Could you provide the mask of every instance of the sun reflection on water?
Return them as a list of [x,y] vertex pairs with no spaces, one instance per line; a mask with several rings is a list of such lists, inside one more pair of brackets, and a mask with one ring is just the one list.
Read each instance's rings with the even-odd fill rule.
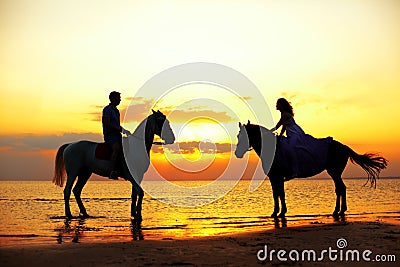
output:
[[[233,190],[223,197],[207,205],[196,207],[182,207],[172,206],[146,195],[143,204],[143,221],[140,228],[131,221],[129,216],[130,202],[130,184],[126,182],[92,181],[87,184],[82,194],[87,209],[92,218],[83,219],[78,217],[66,221],[63,215],[64,208],[62,189],[56,188],[49,182],[1,182],[0,209],[0,245],[78,242],[95,242],[126,241],[148,239],[173,239],[212,236],[263,230],[303,224],[319,224],[335,222],[330,215],[333,210],[335,198],[333,181],[329,180],[298,179],[286,183],[286,194],[288,209],[287,218],[276,220],[269,218],[273,208],[270,184],[267,180],[253,193],[248,192],[249,181],[240,181]],[[380,179],[377,189],[363,187],[364,180],[346,179],[349,211],[345,220],[391,220],[400,224],[400,179]],[[209,183],[209,181],[199,182],[185,182],[181,181],[176,184],[194,187]],[[71,199],[72,213],[77,216],[79,212],[75,200]],[[181,195],[166,191],[166,196],[178,198]],[[160,186],[155,182],[148,182],[155,186]],[[209,192],[211,198],[215,192]],[[194,195],[192,201],[197,201]]]

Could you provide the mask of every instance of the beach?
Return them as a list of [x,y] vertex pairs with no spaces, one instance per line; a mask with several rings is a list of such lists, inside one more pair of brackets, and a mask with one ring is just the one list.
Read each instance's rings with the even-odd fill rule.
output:
[[[362,180],[346,180],[348,189],[349,209],[345,217],[337,220],[330,215],[334,198],[331,180],[295,180],[287,184],[287,199],[289,211],[285,219],[272,219],[268,215],[272,207],[270,186],[267,181],[255,192],[248,192],[249,181],[240,182],[229,194],[211,204],[195,207],[180,207],[166,204],[145,194],[142,227],[139,231],[130,220],[128,213],[130,204],[129,189],[124,183],[92,182],[87,185],[84,201],[92,217],[85,219],[77,217],[67,221],[63,215],[64,204],[60,190],[45,182],[1,182],[2,194],[0,201],[0,266],[192,266],[254,266],[261,265],[286,266],[398,266],[400,255],[400,219],[398,191],[400,179],[389,179],[381,180],[377,189],[362,187]],[[71,201],[74,216],[78,214],[76,202]],[[168,191],[165,196],[175,196],[175,200],[180,201],[179,195]],[[375,256],[383,256],[386,262],[378,262]]]
[[[341,221],[330,223],[309,223],[302,226],[286,227],[280,218],[275,229],[263,231],[221,236],[176,239],[166,238],[159,240],[136,240],[125,242],[61,243],[63,244],[14,246],[0,248],[1,266],[132,266],[255,266],[260,265],[287,266],[398,266],[400,255],[400,229],[399,218],[394,218],[395,224],[379,221]],[[315,251],[316,255],[315,259],[307,252],[302,260],[302,253],[311,250]],[[280,258],[278,258],[278,250],[283,250],[287,253],[280,252]],[[357,261],[355,249],[360,257]],[[299,260],[295,260],[298,254]]]

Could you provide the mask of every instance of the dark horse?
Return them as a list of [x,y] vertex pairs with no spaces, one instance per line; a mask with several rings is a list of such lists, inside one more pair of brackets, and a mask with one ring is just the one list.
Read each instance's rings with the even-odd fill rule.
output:
[[[124,153],[126,161],[120,174],[121,177],[132,183],[132,193],[131,216],[133,220],[140,223],[142,220],[141,210],[144,193],[140,185],[144,174],[147,170],[150,164],[149,153],[153,143],[154,135],[158,135],[164,140],[166,144],[172,144],[175,140],[175,136],[165,115],[158,111],[153,113],[140,123],[133,134],[124,139]],[[81,217],[89,217],[80,197],[82,190],[92,173],[107,177],[111,170],[111,162],[107,160],[96,159],[95,152],[98,143],[87,141],[80,141],[75,143],[62,145],[57,152],[55,162],[55,171],[53,181],[58,186],[63,187],[66,171],[67,177],[67,182],[64,190],[65,214],[68,219],[72,217],[70,209],[69,201],[72,190],[79,207]],[[72,188],[77,176],[78,179],[73,189]]]
[[[263,151],[267,149],[267,145],[276,144],[275,156],[273,158],[272,164],[267,174],[269,177],[273,192],[274,206],[274,210],[271,217],[284,217],[287,210],[285,199],[284,182],[288,172],[287,165],[284,164],[278,155],[280,147],[279,138],[275,143],[276,136],[271,131],[264,127],[258,125],[254,125],[249,122],[246,126],[239,123],[240,131],[238,135],[238,144],[235,153],[236,157],[242,158],[246,152],[253,148],[262,161],[267,161]],[[372,186],[376,186],[376,179],[379,178],[380,171],[387,167],[387,159],[374,154],[366,154],[360,155],[347,146],[342,144],[338,141],[332,140],[329,145],[326,163],[323,170],[320,171],[326,170],[335,183],[336,203],[333,216],[344,215],[347,209],[346,198],[346,187],[341,176],[345,168],[349,158],[354,163],[362,167],[368,175],[368,180]],[[279,216],[279,199],[280,199],[282,207]]]

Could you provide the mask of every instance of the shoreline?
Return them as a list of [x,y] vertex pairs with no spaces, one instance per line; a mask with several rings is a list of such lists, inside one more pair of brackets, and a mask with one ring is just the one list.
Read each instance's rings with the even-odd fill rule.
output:
[[[22,266],[26,265],[35,266],[80,266],[84,265],[95,266],[142,266],[146,265],[155,266],[159,265],[202,266],[250,266],[258,264],[282,264],[316,266],[383,266],[397,266],[400,259],[400,223],[393,224],[381,221],[347,221],[343,222],[301,225],[291,226],[259,231],[239,233],[228,235],[180,239],[144,240],[117,242],[70,243],[5,247],[0,247],[1,266]],[[369,257],[380,255],[388,256],[394,254],[396,262],[356,261],[332,261],[326,257],[321,262],[295,261],[280,262],[275,255],[271,260],[260,261],[256,254],[267,246],[269,251],[274,250],[314,250],[318,252],[330,247],[338,250],[337,243],[340,238],[347,240],[347,249],[352,250],[356,249],[361,251],[370,250],[374,253]],[[393,218],[396,223],[400,218]]]
[[[29,247],[34,247],[60,245],[69,243],[92,244],[129,242],[143,240],[151,241],[174,240],[186,240],[235,236],[260,233],[274,230],[282,228],[292,228],[305,227],[319,225],[325,225],[358,222],[360,223],[365,222],[376,222],[384,224],[398,225],[400,228],[400,216],[392,216],[400,214],[397,211],[389,214],[383,212],[380,216],[374,212],[375,217],[370,214],[353,214],[342,217],[335,218],[328,214],[306,215],[298,215],[288,216],[283,219],[279,218],[274,219],[268,216],[261,216],[257,219],[264,220],[264,224],[249,225],[243,226],[239,223],[236,228],[230,228],[231,232],[224,231],[207,235],[191,235],[190,233],[182,234],[164,232],[165,229],[172,230],[174,228],[166,227],[160,227],[158,231],[151,228],[143,227],[139,230],[127,225],[124,226],[126,229],[118,234],[112,233],[101,233],[84,227],[78,226],[74,230],[61,235],[56,233],[54,235],[26,234],[0,234],[0,248]],[[71,222],[81,221],[78,217],[71,220]],[[180,230],[179,226],[174,232]]]

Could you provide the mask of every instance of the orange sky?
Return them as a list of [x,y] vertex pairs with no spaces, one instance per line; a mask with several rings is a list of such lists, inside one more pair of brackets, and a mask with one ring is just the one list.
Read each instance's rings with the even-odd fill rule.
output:
[[[296,120],[306,132],[318,137],[331,136],[361,153],[375,151],[380,152],[391,161],[383,176],[400,176],[400,133],[398,103],[400,96],[400,2],[393,0],[384,1],[366,0],[336,1],[218,1],[123,1],[116,4],[111,1],[97,1],[95,6],[89,1],[24,1],[3,0],[0,4],[0,145],[0,180],[19,179],[51,179],[55,150],[63,143],[84,139],[102,141],[100,117],[102,107],[108,104],[108,93],[112,90],[121,91],[123,99],[120,108],[122,112],[131,104],[149,110],[153,107],[168,113],[178,142],[189,142],[209,140],[215,143],[236,144],[237,121],[253,120],[251,112],[244,106],[242,99],[254,106],[262,103],[250,95],[242,95],[241,99],[216,86],[196,84],[176,88],[158,100],[133,98],[140,87],[157,73],[176,65],[193,62],[213,62],[231,67],[249,78],[258,88],[268,104],[274,120],[266,127],[272,127],[280,115],[274,108],[277,97],[286,97],[293,103]],[[217,175],[229,159],[229,152],[217,153],[209,168],[191,177],[194,179],[208,179]],[[185,175],[166,167],[167,161],[161,153],[153,153],[152,160],[161,173],[172,173],[177,180]],[[209,163],[210,154],[200,158],[197,149],[185,153],[195,170]],[[348,165],[345,176],[364,176],[362,169]],[[133,130],[145,115],[125,121],[125,126]],[[200,98],[212,99],[208,104],[189,100]]]

